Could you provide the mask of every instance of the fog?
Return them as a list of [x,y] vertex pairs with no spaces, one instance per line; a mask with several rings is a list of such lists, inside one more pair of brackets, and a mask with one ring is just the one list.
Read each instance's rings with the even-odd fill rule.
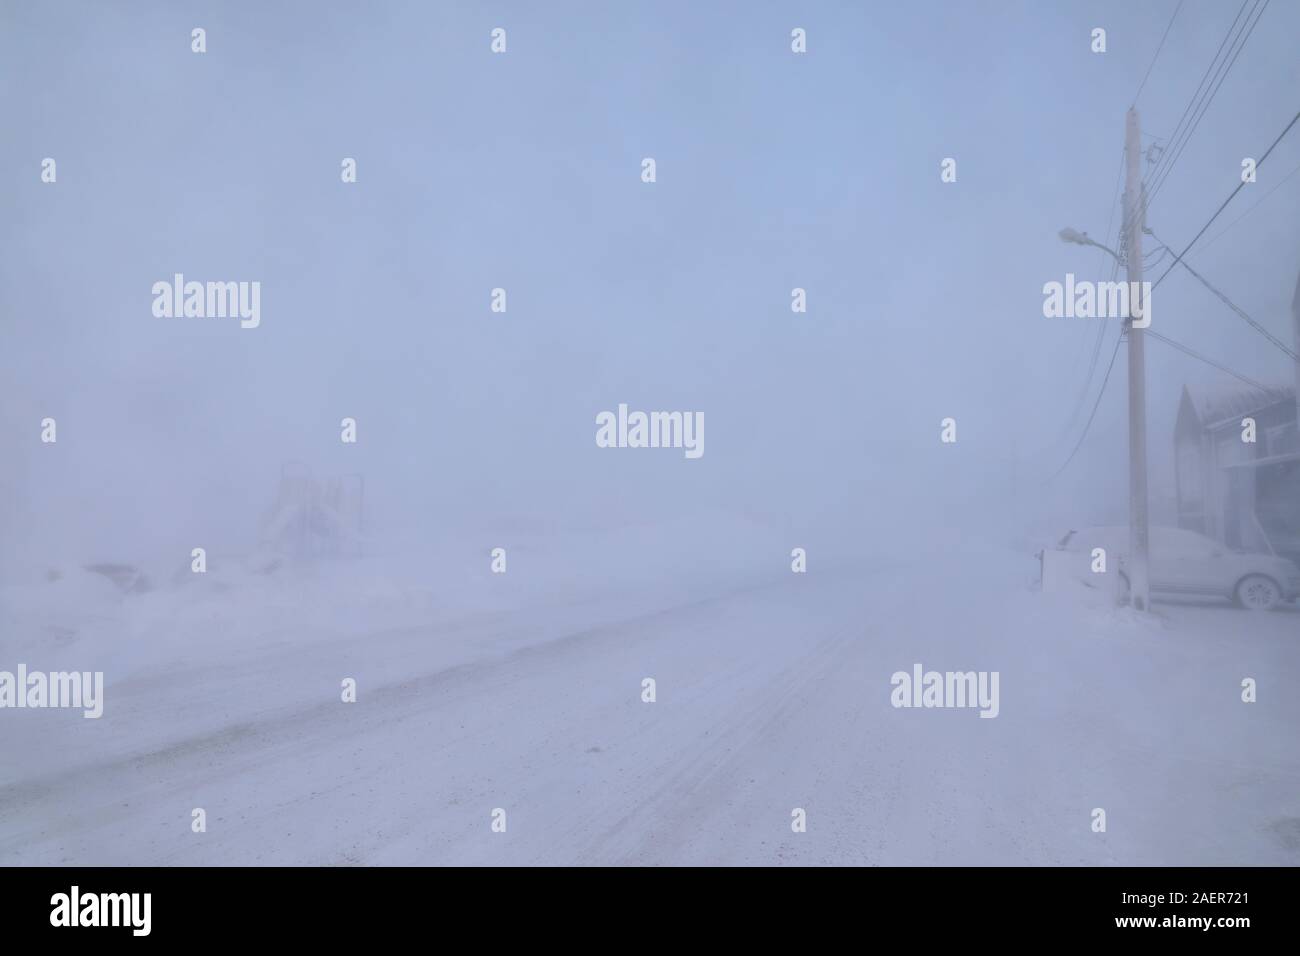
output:
[[[1127,106],[1167,13],[1118,3],[1058,10],[1031,4],[855,9],[825,4],[799,12],[811,52],[790,56],[788,11],[759,4],[669,8],[391,5],[354,15],[309,4],[176,10],[171,4],[6,6],[3,297],[6,557],[46,544],[123,557],[213,540],[235,549],[250,538],[284,460],[366,475],[371,534],[418,523],[431,535],[448,521],[610,522],[742,508],[797,530],[829,525],[859,535],[882,522],[964,524],[1003,504],[1049,494],[1057,508],[1124,516],[1124,390],[1112,387],[1071,470],[1045,486],[1080,433],[1070,422],[1095,324],[1041,315],[1042,284],[1065,274],[1107,279],[1105,254],[1059,243],[1063,225],[1103,235],[1111,213]],[[1184,243],[1234,186],[1241,156],[1258,154],[1286,122],[1298,67],[1289,40],[1300,13],[1281,7],[1257,36],[1149,216],[1167,242]],[[1285,190],[1195,263],[1283,335],[1299,257],[1297,190]],[[1183,274],[1158,290],[1159,327],[1252,377],[1286,382],[1287,362]],[[618,406],[704,411],[708,452],[697,461],[654,451],[612,453],[593,446],[595,413]],[[1169,42],[1140,106],[1155,132],[1172,128],[1204,63],[1222,35],[1218,5],[1199,3]],[[263,320],[255,330],[217,319],[154,319],[150,286],[179,272],[196,281],[260,280]],[[1167,479],[1172,417],[1182,381],[1211,371],[1155,342],[1148,346],[1153,480]],[[1096,23],[1108,28],[1112,49],[1098,56],[1077,40]],[[489,29],[509,19],[509,54],[487,54]],[[196,23],[208,30],[209,53],[195,56],[185,38]],[[36,442],[44,416],[59,422],[57,449]],[[1278,174],[1299,155],[1292,140],[1264,168]],[[958,444],[939,444],[940,420],[957,420]],[[58,160],[56,187],[36,175],[44,156]],[[340,419],[357,419],[357,444],[340,443]],[[940,183],[942,158],[957,158],[958,182]],[[808,313],[791,313],[791,288],[807,289]],[[494,287],[508,290],[507,313],[488,311]],[[357,159],[357,183],[340,183],[342,158]],[[658,182],[639,181],[644,156],[656,158]]]
[[[284,465],[298,461],[317,478],[364,476],[363,553],[487,574],[491,547],[550,540],[594,590],[660,528],[664,550],[642,579],[648,594],[685,554],[721,569],[770,561],[772,574],[787,574],[792,547],[809,548],[810,563],[940,556],[958,542],[1019,549],[1027,578],[1043,537],[1080,524],[1124,524],[1128,518],[1126,348],[1071,465],[1120,327],[1115,320],[1043,317],[1045,282],[1111,278],[1108,255],[1057,238],[1067,225],[1117,248],[1125,118],[1173,9],[1165,3],[536,3],[5,4],[0,12],[0,512],[0,580],[101,561],[186,569],[193,547],[238,561],[258,550]],[[1240,181],[1242,157],[1259,157],[1294,115],[1300,6],[1273,3],[1147,213],[1150,228],[1181,250]],[[1217,238],[1300,161],[1300,132],[1292,131],[1187,259],[1285,342],[1300,261],[1300,188],[1290,181]],[[1292,385],[1293,365],[1180,269],[1153,293],[1154,328],[1254,380]],[[1147,145],[1171,136],[1234,12],[1212,0],[1188,0],[1137,99]],[[1184,383],[1222,383],[1222,373],[1152,340],[1146,345],[1152,518],[1172,524],[1174,418]],[[628,408],[704,414],[704,452],[597,447],[596,415]],[[190,282],[260,282],[260,320],[155,316],[153,286],[180,273]],[[792,28],[806,29],[807,54],[791,54]],[[1092,28],[1107,29],[1107,52],[1089,50]],[[507,53],[490,50],[494,27],[508,30]],[[1088,375],[1099,321],[1106,325],[1095,372]],[[206,30],[206,53],[191,52],[192,28]],[[956,159],[956,182],[941,181],[941,161]],[[806,290],[807,312],[791,311],[793,289]],[[57,182],[41,181],[45,158],[57,160]],[[57,442],[41,441],[44,419],[57,422]],[[493,289],[507,290],[507,310],[492,311]],[[356,183],[341,180],[344,160],[356,160]],[[958,440],[940,441],[948,417]]]

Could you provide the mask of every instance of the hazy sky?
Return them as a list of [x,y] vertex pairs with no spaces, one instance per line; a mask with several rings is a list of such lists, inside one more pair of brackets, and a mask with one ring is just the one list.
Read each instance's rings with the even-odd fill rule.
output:
[[[303,459],[319,473],[364,472],[378,528],[483,520],[621,522],[732,508],[790,525],[893,524],[919,513],[951,523],[985,518],[992,503],[1043,498],[1065,521],[1125,515],[1124,354],[1081,453],[1065,476],[1043,488],[1080,433],[1069,421],[1087,370],[1096,320],[1043,318],[1043,282],[1110,275],[1103,254],[1058,241],[1063,225],[1114,238],[1124,118],[1176,2],[1046,3],[26,3],[0,3],[0,363],[4,558],[56,545],[86,559],[214,538],[235,549],[250,545],[283,461]],[[1300,6],[1272,2],[1149,212],[1152,228],[1181,248],[1300,108]],[[1284,340],[1300,261],[1300,175],[1190,262]],[[1154,327],[1256,379],[1289,382],[1290,364],[1186,274],[1173,274],[1156,293]],[[1239,7],[1235,2],[1186,1],[1137,104],[1151,138],[1172,133]],[[705,413],[706,454],[597,449],[594,416],[620,404]],[[150,286],[179,272],[194,280],[261,281],[261,327],[242,330],[235,319],[154,318]],[[1173,411],[1183,382],[1215,380],[1215,372],[1153,341],[1148,347],[1153,495],[1171,474]],[[1213,237],[1300,163],[1300,127],[1283,142],[1206,237]],[[939,444],[939,421],[957,419],[958,445]],[[339,442],[342,417],[357,418],[358,445]],[[45,416],[58,419],[58,445],[38,441]],[[507,289],[508,313],[489,312],[491,288]],[[808,314],[790,312],[793,287],[807,288]],[[958,182],[940,183],[942,158],[958,160]],[[791,28],[807,30],[808,53],[790,52]],[[191,28],[207,29],[207,53],[190,52]],[[340,182],[342,158],[357,159],[358,183]],[[506,28],[508,52],[492,54],[489,32]],[[57,184],[40,182],[42,158],[57,160]],[[641,158],[657,160],[657,183],[641,183]],[[1108,52],[1092,53],[1089,32],[1106,28]]]

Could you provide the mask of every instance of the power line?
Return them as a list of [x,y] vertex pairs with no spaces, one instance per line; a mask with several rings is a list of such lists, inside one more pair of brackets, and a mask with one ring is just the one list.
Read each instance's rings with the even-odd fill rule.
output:
[[1266,200],[1293,176],[1300,171],[1300,165],[1297,165],[1271,188],[1268,192],[1249,207],[1238,217],[1203,245],[1202,252],[1217,241]]
[[[1171,135],[1171,147],[1174,141],[1179,138],[1185,121],[1199,100],[1203,89],[1229,40],[1250,0],[1244,0],[1234,20],[1226,32],[1211,62],[1197,87]],[[1172,155],[1172,148],[1163,151],[1161,157],[1150,174],[1153,181],[1168,163]]]
[[1175,348],[1191,357],[1211,366],[1253,387],[1263,390],[1265,386],[1260,383],[1241,374],[1215,361],[1168,337],[1147,328],[1145,334]]
[[[1175,260],[1152,286],[1152,290],[1158,287],[1218,217],[1246,183],[1243,179],[1223,202],[1216,211],[1181,253],[1177,254]],[[1296,124],[1300,119],[1299,111],[1290,122],[1278,136],[1255,165],[1257,169],[1261,166],[1278,144]]]
[[[1185,261],[1181,261],[1181,265],[1235,313],[1271,343],[1293,360],[1297,360],[1297,354],[1283,342],[1275,336],[1264,326],[1253,318],[1233,302],[1229,298],[1195,270]],[[1152,230],[1147,230],[1165,249],[1169,249]]]
[[[1123,336],[1122,328],[1096,398],[1078,441],[1063,464],[1047,481],[1052,480],[1065,470],[1082,445],[1102,400]],[[1082,387],[1067,422],[1066,429],[1073,425],[1084,405],[1102,349],[1106,326],[1105,322],[1099,322],[1088,370]],[[1105,235],[1109,241],[1116,207],[1120,196],[1120,186],[1123,180],[1125,149],[1121,148],[1113,196]],[[1121,223],[1117,234],[1122,254],[1128,255],[1123,240],[1127,237]],[[1110,278],[1114,282],[1121,264],[1117,258],[1112,258]],[[1104,257],[1108,254],[1108,250],[1103,249],[1098,253]]]
[[1089,431],[1105,393],[1123,338],[1122,331],[1117,340],[1105,373],[1100,390],[1083,430],[1076,444],[1062,465],[1048,480],[1050,482],[1060,475],[1069,465],[1081,447]]
[[1098,329],[1093,342],[1088,368],[1081,387],[1070,414],[1067,419],[1066,429],[1071,428],[1075,423],[1080,413],[1085,406],[1085,401],[1090,390],[1090,386],[1098,363],[1105,329],[1104,323],[1098,323]]
[[[1263,385],[1207,357],[1178,342],[1148,328],[1144,330],[1144,334],[1150,336],[1251,386],[1262,389]],[[1067,459],[1052,477],[1053,479],[1065,470],[1082,446],[1104,396],[1123,337],[1122,332],[1118,339],[1095,403],[1078,441]],[[1241,182],[1224,201],[1209,220],[1152,287],[1153,291],[1183,258],[1246,183]],[[1278,144],[1300,119],[1299,111],[1265,152],[1256,165],[1257,169]]]
[[[1065,470],[1081,448],[1102,401],[1123,339],[1122,326],[1094,404],[1077,442],[1061,466],[1047,481],[1052,481]],[[1088,370],[1081,390],[1067,422],[1066,430],[1073,424],[1084,405],[1101,352],[1106,326],[1105,322],[1099,322]],[[1105,235],[1109,241],[1116,206],[1120,195],[1120,185],[1123,179],[1126,150],[1122,148],[1120,152],[1120,162]],[[1126,257],[1128,253],[1126,243],[1127,232],[1121,223],[1117,235],[1121,254]],[[1115,281],[1121,263],[1118,258],[1112,258],[1110,280]],[[1106,255],[1110,250],[1102,249],[1100,254]]]
[[1161,245],[1159,249],[1151,254],[1144,255],[1143,260],[1143,265],[1144,269],[1153,268],[1163,261],[1166,257],[1168,253],[1168,246]]
[[[1060,467],[1048,480],[1048,483],[1064,472],[1081,448],[1095,418],[1107,388],[1124,336],[1123,330],[1117,339],[1099,391],[1087,421],[1079,438],[1069,455]],[[1266,389],[1264,385],[1178,342],[1149,328],[1144,330],[1144,334],[1168,345],[1189,356],[1233,377],[1246,384],[1261,390]]]
[[1215,74],[1212,89],[1208,90],[1190,125],[1183,135],[1181,143],[1176,146],[1176,151],[1160,177],[1159,182],[1154,184],[1146,203],[1148,207],[1168,180],[1170,173],[1182,154],[1226,79],[1268,6],[1270,0],[1258,2],[1247,15],[1247,21],[1229,49],[1230,59],[1226,59]]
[[1212,62],[1211,67],[1214,71],[1210,84],[1199,98],[1194,97],[1191,119],[1181,133],[1175,132],[1176,141],[1169,146],[1168,161],[1159,172],[1151,177],[1152,188],[1146,202],[1148,206],[1167,181],[1174,167],[1180,158],[1249,38],[1268,4],[1269,0],[1255,0],[1255,6],[1246,14],[1246,18],[1236,36],[1229,41],[1227,53],[1217,67]]
[[1184,0],[1179,1],[1161,38],[1151,61],[1134,97],[1132,102],[1135,106],[1158,58],[1172,26],[1183,4]]
[[[1090,361],[1081,387],[1067,420],[1066,430],[1072,427],[1083,409],[1098,362],[1105,333],[1105,323],[1098,323],[1097,331],[1094,338]],[[1108,221],[1105,234],[1109,244],[1111,229],[1114,219],[1115,210],[1118,202],[1124,167],[1124,149],[1120,150],[1120,158]],[[1114,281],[1118,268],[1118,261],[1111,260],[1111,281]],[[1099,252],[1104,267],[1108,251],[1102,248]]]
[[[1108,246],[1111,242],[1110,234],[1120,194],[1120,187],[1122,182],[1125,162],[1125,151],[1121,147],[1115,183],[1105,236]],[[1104,268],[1107,250],[1103,249],[1098,251],[1102,259]]]
[[[1233,35],[1250,0],[1243,0],[1232,23],[1225,33],[1220,45],[1192,95],[1169,139],[1170,144],[1179,138],[1186,122],[1200,100],[1202,93],[1212,72],[1220,61],[1220,57]],[[1163,166],[1170,160],[1172,151],[1168,149],[1162,151],[1161,157],[1151,172],[1153,178],[1158,174]]]
[[[1262,15],[1270,0],[1256,0],[1256,6],[1251,8],[1251,12],[1229,48],[1229,54],[1215,71],[1215,64],[1219,62],[1219,57],[1237,25],[1250,0],[1243,0],[1242,5],[1220,44],[1219,49],[1203,77],[1177,126],[1173,134],[1174,139],[1181,141],[1180,145],[1173,146],[1161,156],[1152,175],[1153,183],[1157,175],[1161,177],[1160,183],[1156,186],[1157,191],[1172,169],[1191,135],[1195,130],[1208,107],[1233,66]],[[1121,330],[1116,342],[1096,399],[1079,439],[1062,465],[1048,480],[1053,480],[1069,466],[1086,439],[1106,391],[1125,332]],[[1228,368],[1161,334],[1146,329],[1145,333],[1219,370],[1255,387],[1262,388],[1261,384]],[[1181,253],[1175,255],[1175,259],[1155,283],[1151,287],[1152,291],[1162,282],[1221,214],[1244,185],[1244,181],[1235,188]],[[1299,111],[1256,163],[1257,170],[1300,118]],[[1139,200],[1144,213],[1150,201],[1150,196],[1144,188]],[[1184,134],[1178,133],[1185,120],[1194,107],[1193,120]],[[1214,69],[1214,79],[1210,80],[1212,86],[1207,89],[1207,97],[1201,98],[1201,92]],[[1146,81],[1145,76],[1139,89],[1139,95]],[[1096,343],[1099,349],[1101,340],[1100,335]],[[1126,231],[1121,226],[1121,236]],[[1123,248],[1122,252],[1127,255],[1127,249]],[[1118,271],[1118,261],[1114,269]],[[1092,379],[1090,370],[1088,380]],[[1109,236],[1109,225],[1106,234]],[[1166,247],[1172,253],[1172,248]],[[1147,72],[1149,76],[1151,66]],[[1162,37],[1161,47],[1164,41]]]

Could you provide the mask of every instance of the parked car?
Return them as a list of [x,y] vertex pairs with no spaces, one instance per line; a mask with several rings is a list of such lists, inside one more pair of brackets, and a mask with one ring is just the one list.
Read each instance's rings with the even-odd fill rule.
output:
[[[1206,536],[1184,529],[1152,526],[1149,539],[1149,582],[1152,593],[1222,597],[1249,609],[1268,610],[1285,601],[1295,601],[1300,594],[1300,568],[1289,560],[1274,555],[1233,550]],[[1068,567],[1086,583],[1097,587],[1098,576],[1092,572],[1092,552],[1097,547],[1106,551],[1107,572],[1118,572],[1121,595],[1127,595],[1129,531],[1127,527],[1100,527],[1068,531],[1053,547],[1079,557],[1068,559]]]

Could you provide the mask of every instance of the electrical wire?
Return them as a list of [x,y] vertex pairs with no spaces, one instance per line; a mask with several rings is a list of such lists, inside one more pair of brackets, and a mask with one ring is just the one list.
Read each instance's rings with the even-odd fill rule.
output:
[[1213,367],[1257,389],[1265,390],[1265,386],[1260,383],[1241,374],[1213,360],[1170,338],[1147,328],[1144,334],[1173,347],[1193,358]]
[[[1152,290],[1158,287],[1175,267],[1208,229],[1242,188],[1247,184],[1243,181],[1238,184],[1196,235],[1187,245],[1181,253],[1177,254],[1175,260],[1152,286]],[[1264,163],[1278,144],[1296,124],[1300,119],[1300,112],[1297,113],[1269,147],[1264,154],[1256,164],[1257,169]]]
[[1083,430],[1078,440],[1069,455],[1058,469],[1048,480],[1049,482],[1059,476],[1070,464],[1082,446],[1098,410],[1105,393],[1123,338],[1122,333],[1117,340],[1105,373],[1100,390]]
[[1132,103],[1135,107],[1141,94],[1164,45],[1166,39],[1182,7],[1184,0],[1179,1],[1160,40],[1152,59],[1133,99]]
[[[1163,151],[1150,177],[1155,189],[1149,192],[1144,188],[1140,200],[1143,218],[1153,196],[1164,183],[1218,91],[1227,77],[1267,6],[1270,0],[1257,0],[1234,39],[1232,34],[1251,0],[1244,0],[1220,44],[1219,48],[1201,80],[1172,135],[1169,148]],[[1095,401],[1081,434],[1067,458],[1048,480],[1053,480],[1069,466],[1084,443],[1104,397],[1124,336],[1121,328]],[[1261,384],[1221,364],[1162,334],[1146,329],[1143,333],[1254,387],[1263,388]],[[1201,229],[1152,286],[1152,291],[1163,281],[1219,216],[1246,183],[1242,182],[1229,195]],[[1257,169],[1300,118],[1299,111],[1255,164]],[[1134,105],[1144,86],[1155,61],[1154,57],[1134,99]],[[1121,253],[1128,257],[1127,243],[1123,242],[1126,231],[1121,225]],[[1209,287],[1233,308],[1238,310],[1224,295]],[[1228,54],[1220,63],[1220,58],[1225,46],[1228,46]],[[1183,126],[1190,113],[1192,118],[1184,131]],[[1166,29],[1166,37],[1173,22],[1172,18]],[[1099,349],[1102,337],[1099,333],[1097,344]],[[1091,381],[1092,368],[1085,382]],[[1165,41],[1163,36],[1156,55]],[[1165,246],[1167,252],[1173,252],[1172,248]],[[1211,86],[1205,86],[1208,79]]]
[[[1104,338],[1105,324],[1099,323],[1093,343],[1089,364],[1081,387],[1067,419],[1066,430],[1072,428],[1083,410],[1098,363]],[[1116,179],[1105,235],[1108,241],[1105,245],[1110,245],[1111,228],[1114,222],[1114,216],[1119,197],[1124,167],[1124,150],[1121,148],[1119,166],[1117,170]],[[1115,279],[1119,266],[1118,261],[1111,259],[1111,282]],[[1103,248],[1099,253],[1102,257],[1103,268],[1110,253]]]
[[[1231,301],[1225,294],[1213,285],[1183,259],[1180,264],[1194,277],[1256,331],[1293,360],[1297,360],[1297,354],[1281,340],[1274,335],[1264,326]],[[1160,242],[1163,249],[1169,249],[1152,231],[1150,234]]]
[[[1210,75],[1242,16],[1250,0],[1244,0],[1234,20],[1226,32],[1223,39],[1210,64],[1207,68],[1182,115],[1172,133],[1170,143],[1179,138],[1185,122],[1199,100],[1202,91]],[[1161,151],[1161,156],[1150,173],[1150,177],[1153,181],[1159,174],[1170,158],[1172,151],[1169,147]]]
[[1229,51],[1231,59],[1226,59],[1216,74],[1213,88],[1208,90],[1202,104],[1194,116],[1192,123],[1182,137],[1181,143],[1176,145],[1176,152],[1160,177],[1159,182],[1154,182],[1146,201],[1147,207],[1151,204],[1168,180],[1170,174],[1205,115],[1264,13],[1271,0],[1262,0],[1247,15],[1247,23]]
[[1297,165],[1279,181],[1264,195],[1202,246],[1202,252],[1219,240],[1225,234],[1258,207],[1300,170],[1300,165]]

